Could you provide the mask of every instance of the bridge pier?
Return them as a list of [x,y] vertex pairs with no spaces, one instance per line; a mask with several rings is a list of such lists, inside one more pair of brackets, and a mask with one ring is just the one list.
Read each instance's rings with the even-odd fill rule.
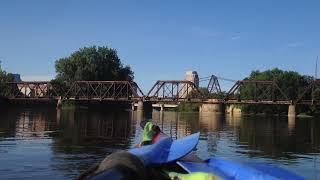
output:
[[138,111],[142,111],[151,112],[152,110],[152,102],[148,101],[140,101],[139,100],[137,109]]
[[131,110],[134,111],[135,111],[135,103],[133,101],[131,104]]
[[296,115],[296,105],[291,104],[290,106],[289,104],[288,111],[288,116],[291,117],[295,117]]
[[138,102],[137,111],[143,111],[144,110],[144,106],[143,103],[145,102],[142,101],[140,101]]
[[217,103],[219,104],[202,104],[199,109],[199,112],[202,113],[208,112],[218,114],[225,114],[225,105],[221,103]]
[[62,98],[60,96],[57,103],[57,107],[55,108],[60,109],[62,108]]
[[160,107],[160,111],[163,112],[164,110],[164,104],[161,104]]
[[232,116],[236,115],[235,116],[241,115],[242,111],[241,112],[241,108],[238,107],[232,104],[226,107],[226,112]]
[[137,111],[138,113],[142,113],[144,117],[144,118],[149,119],[153,118],[152,117],[152,110],[153,110],[152,106],[152,102],[148,101],[140,101],[138,102]]

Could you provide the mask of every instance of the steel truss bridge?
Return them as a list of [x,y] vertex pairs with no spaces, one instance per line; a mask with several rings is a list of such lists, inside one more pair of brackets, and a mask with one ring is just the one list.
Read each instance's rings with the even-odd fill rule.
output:
[[[289,99],[287,94],[284,93],[276,81],[241,80],[237,81],[219,77],[214,75],[200,79],[202,81],[208,81],[205,92],[201,89],[197,88],[195,84],[189,81],[181,80],[158,80],[145,95],[135,82],[125,81],[75,81],[67,88],[54,84],[48,81],[34,81],[12,82],[6,83],[8,89],[4,93],[4,97],[10,100],[48,101],[53,100],[98,101],[119,101],[130,102],[145,101],[169,103],[187,102],[219,104],[219,103],[230,104],[287,104],[320,105],[320,93],[317,98],[316,92],[320,92],[320,85],[320,80],[315,80],[303,89],[296,99]],[[234,85],[227,91],[222,91],[219,80],[233,81]]]

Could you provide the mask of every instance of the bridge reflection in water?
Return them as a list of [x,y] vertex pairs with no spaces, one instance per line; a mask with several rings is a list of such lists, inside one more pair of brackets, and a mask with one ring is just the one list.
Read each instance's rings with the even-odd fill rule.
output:
[[[207,141],[208,147],[212,145],[208,151],[214,150],[216,145],[220,138],[234,142],[241,148],[262,151],[265,155],[276,156],[285,155],[279,152],[314,152],[320,148],[320,122],[315,119],[310,118],[304,119],[298,119],[274,116],[267,117],[263,116],[229,116],[219,115],[212,113],[189,113],[167,112],[153,111],[152,116],[152,120],[155,124],[159,125],[163,132],[175,139],[200,131],[202,140]],[[139,125],[142,119],[146,119],[142,112],[132,111],[107,112],[102,110],[82,109],[59,110],[42,108],[24,109],[11,109],[6,112],[2,111],[3,116],[0,122],[1,128],[7,130],[0,134],[0,136],[7,137],[13,136],[17,138],[38,137],[51,137],[55,140],[72,145],[88,145],[111,146],[115,145],[115,149],[126,149],[130,147],[140,140],[138,136],[142,133],[143,129]]]
[[[42,160],[37,169],[32,169],[33,172],[44,171],[48,174],[62,174],[62,177],[73,178],[82,171],[111,153],[117,150],[130,148],[141,140],[142,129],[139,124],[141,120],[146,119],[143,113],[128,111],[109,112],[103,109],[80,109],[58,110],[46,108],[16,109],[15,108],[0,111],[0,160],[14,161],[15,157],[10,156],[11,151],[24,160],[18,163],[36,163]],[[160,126],[164,132],[175,139],[200,131],[201,137],[196,153],[203,158],[213,156],[225,157],[241,161],[260,161],[280,165],[309,177],[313,177],[313,173],[319,171],[320,162],[314,158],[320,158],[320,122],[316,119],[287,119],[287,117],[243,116],[227,116],[210,113],[186,113],[153,111],[152,116],[153,121]],[[9,168],[0,165],[0,171]],[[24,149],[17,152],[12,149]],[[7,156],[2,156],[5,152],[9,152]],[[8,144],[15,148],[7,148]],[[18,165],[9,165],[13,168]],[[25,144],[26,139],[31,140]],[[20,173],[15,171],[15,176]],[[12,141],[17,142],[12,145]],[[37,151],[36,155],[33,151]]]

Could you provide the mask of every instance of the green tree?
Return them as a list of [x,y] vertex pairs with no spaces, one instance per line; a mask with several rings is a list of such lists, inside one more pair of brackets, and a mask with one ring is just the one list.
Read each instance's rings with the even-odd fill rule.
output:
[[[275,68],[274,69],[261,72],[259,71],[252,71],[249,77],[248,77],[243,80],[261,80],[265,81],[267,80],[271,81],[275,81],[281,90],[282,91],[275,89],[274,93],[274,98],[280,100],[278,99],[284,100],[285,98],[282,93],[290,100],[296,100],[306,87],[312,82],[313,78],[309,76],[303,76],[296,72],[292,71],[285,71]],[[254,84],[249,84],[241,87],[240,91],[241,99],[253,99],[256,93],[258,99],[266,99],[271,100],[272,88],[271,86],[261,86],[256,89]],[[261,112],[268,113],[283,113],[287,111],[287,107],[278,105],[274,106],[275,105],[243,105],[242,110],[246,112],[250,112],[261,113]],[[261,92],[270,92],[265,94]]]
[[57,74],[56,78],[51,82],[60,92],[69,87],[75,81],[108,81],[106,80],[115,81],[132,81],[134,77],[134,74],[130,67],[123,65],[118,56],[116,50],[111,48],[105,47],[100,47],[93,46],[82,48],[74,52],[68,57],[63,58],[59,59],[55,62],[55,67]]
[[5,83],[13,81],[13,75],[9,73],[5,72],[7,71],[2,70],[1,65],[0,63],[0,96],[5,96],[10,92],[9,88],[11,88]]
[[100,47],[92,46],[90,47],[84,47],[73,53],[68,57],[59,59],[55,62],[55,66],[57,74],[56,80],[65,82],[69,83],[74,81],[83,80],[93,81],[96,80],[123,80],[132,81],[134,77],[131,68],[122,64],[116,50],[106,47]]
[[[277,68],[274,68],[274,69],[261,72],[257,71],[254,71],[250,74],[251,75],[243,80],[261,80],[265,81],[267,80],[271,81],[275,81],[284,94],[291,100],[297,99],[299,94],[303,91],[305,87],[309,85],[313,79],[309,76],[304,76],[299,74],[299,73],[292,71],[284,71]],[[246,94],[246,96],[254,95],[253,94],[253,85],[242,87],[241,92],[242,94]],[[276,95],[278,98],[282,96],[280,92],[278,90]]]

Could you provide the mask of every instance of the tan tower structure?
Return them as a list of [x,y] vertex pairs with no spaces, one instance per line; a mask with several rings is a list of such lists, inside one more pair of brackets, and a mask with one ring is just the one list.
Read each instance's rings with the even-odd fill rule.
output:
[[[197,88],[199,87],[199,79],[198,75],[196,71],[187,71],[186,73],[185,80],[189,81],[193,83],[194,83]],[[183,87],[182,91],[180,93],[180,97],[185,98],[187,95],[188,94],[192,91],[192,88],[184,87]],[[187,91],[189,92],[186,92]]]
[[186,76],[185,80],[187,80],[193,82],[198,89],[199,85],[199,80],[198,73],[195,71],[188,71],[186,72]]

